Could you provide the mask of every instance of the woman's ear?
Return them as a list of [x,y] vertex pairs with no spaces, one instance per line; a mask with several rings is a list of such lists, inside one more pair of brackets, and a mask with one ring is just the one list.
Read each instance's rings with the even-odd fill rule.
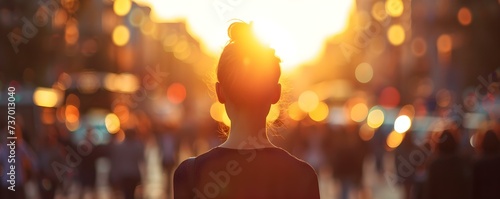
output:
[[225,102],[225,98],[224,94],[222,90],[222,88],[219,82],[217,82],[216,85],[216,92],[218,100],[221,104],[224,104]]
[[271,104],[276,104],[279,100],[281,96],[281,84],[278,83],[275,87],[271,94]]

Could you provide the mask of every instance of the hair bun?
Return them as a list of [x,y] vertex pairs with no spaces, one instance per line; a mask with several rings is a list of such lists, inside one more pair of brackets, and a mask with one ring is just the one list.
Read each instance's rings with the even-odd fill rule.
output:
[[254,36],[252,30],[252,26],[251,22],[250,24],[243,22],[234,22],[229,26],[228,31],[228,35],[230,39],[231,42],[237,42],[246,41],[250,41],[254,39]]

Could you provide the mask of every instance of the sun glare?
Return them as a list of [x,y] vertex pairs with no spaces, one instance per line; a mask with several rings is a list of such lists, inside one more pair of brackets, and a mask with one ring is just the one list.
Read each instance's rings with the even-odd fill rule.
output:
[[227,43],[227,28],[234,18],[248,22],[253,21],[256,32],[263,41],[268,42],[271,47],[275,48],[277,54],[282,60],[282,67],[285,72],[302,64],[315,59],[320,53],[326,39],[342,31],[345,27],[350,13],[354,7],[354,1],[350,0],[344,1],[314,0],[297,0],[293,1],[281,0],[271,1],[263,0],[241,1],[229,1],[223,0],[205,1],[185,0],[181,1],[167,0],[134,0],[137,4],[151,7],[150,20],[157,23],[186,21],[188,30],[193,36],[201,41],[202,47],[209,54],[216,56],[220,54],[223,46]]

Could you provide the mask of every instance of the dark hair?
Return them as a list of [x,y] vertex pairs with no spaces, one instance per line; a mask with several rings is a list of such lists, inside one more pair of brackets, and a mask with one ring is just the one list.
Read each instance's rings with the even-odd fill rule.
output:
[[493,130],[488,130],[486,133],[482,142],[482,146],[484,153],[488,154],[492,154],[497,153],[500,149],[500,142],[498,138]]
[[446,130],[444,130],[440,136],[440,143],[438,143],[438,146],[439,152],[447,154],[450,154],[455,153],[458,147],[457,144],[457,142],[451,132],[452,131]]
[[259,99],[268,94],[270,85],[278,83],[281,74],[280,65],[280,60],[275,54],[275,50],[266,45],[259,42],[252,29],[252,23],[238,22],[233,22],[228,29],[229,42],[225,47],[220,57],[217,69],[217,80],[223,88],[229,91],[226,97],[230,98],[236,103],[242,103],[246,104],[259,102]]

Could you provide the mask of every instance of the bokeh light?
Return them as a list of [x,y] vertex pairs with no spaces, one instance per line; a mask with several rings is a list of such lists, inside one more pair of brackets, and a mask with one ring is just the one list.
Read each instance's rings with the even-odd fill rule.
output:
[[69,123],[75,123],[79,121],[80,114],[79,110],[76,106],[72,105],[67,105],[65,108],[65,120]]
[[39,87],[35,89],[33,96],[33,101],[35,105],[43,107],[54,107],[59,104],[61,95],[57,90],[49,88],[48,88]]
[[394,130],[399,133],[404,133],[409,130],[412,124],[411,119],[406,115],[402,115],[396,118],[394,125]]
[[116,78],[115,79],[115,87],[119,88],[118,89],[118,91],[125,93],[133,93],[139,89],[140,85],[138,78],[134,75],[130,73],[122,73]]
[[117,133],[120,129],[120,121],[117,115],[113,113],[110,113],[106,115],[105,120],[105,124],[106,128],[109,133],[113,134]]
[[174,83],[170,85],[167,90],[167,97],[170,102],[174,104],[179,104],[183,102],[185,100],[186,96],[186,89],[183,84],[178,83]]
[[447,34],[442,34],[438,37],[437,42],[437,47],[438,51],[442,53],[446,53],[451,51],[453,46],[453,42],[451,36]]
[[350,118],[354,121],[358,122],[362,122],[367,117],[368,113],[368,108],[365,103],[357,103],[351,108],[350,113]]
[[385,3],[382,1],[378,1],[373,4],[371,12],[373,18],[380,22],[381,22],[386,19],[388,15],[385,8]]
[[377,107],[373,107],[370,111],[367,118],[367,123],[369,127],[374,128],[374,129],[379,127],[383,124],[385,117],[384,113],[381,109]]
[[404,5],[402,1],[403,0],[386,0],[385,7],[387,12],[389,16],[393,17],[397,17],[401,16],[404,10]]
[[119,16],[123,16],[129,13],[130,10],[132,6],[132,4],[131,0],[114,0],[113,7],[114,12]]
[[459,23],[465,26],[469,26],[472,21],[472,14],[469,8],[465,7],[461,7],[463,8],[460,8],[457,15],[457,20],[458,18]]
[[400,25],[391,25],[388,30],[387,33],[387,37],[389,41],[392,45],[397,46],[401,45],[405,40],[405,32],[404,28]]
[[305,91],[299,96],[298,100],[298,104],[299,108],[305,112],[310,112],[314,110],[318,106],[319,102],[319,98],[317,94],[315,92],[311,91]]
[[389,108],[396,107],[400,102],[400,95],[399,91],[395,88],[391,86],[384,88],[381,92],[379,98],[379,104],[385,107]]
[[225,106],[219,102],[215,102],[211,105],[210,110],[210,114],[213,120],[220,122],[223,122],[223,115],[224,115],[226,111],[225,110]]
[[372,79],[373,75],[373,69],[371,65],[367,63],[362,63],[358,65],[355,70],[355,76],[358,81],[362,83],[367,83]]
[[114,28],[112,35],[112,39],[116,46],[123,46],[127,44],[129,40],[130,36],[130,34],[129,30],[126,26],[122,25],[120,25]]
[[406,104],[408,105],[404,105],[400,110],[399,115],[405,115],[409,117],[410,119],[414,118],[415,114],[415,107],[412,105],[410,104]]
[[388,136],[386,141],[388,148],[389,146],[392,150],[393,149],[399,146],[401,143],[405,135],[405,133],[399,133],[395,131],[392,131]]
[[80,74],[77,80],[77,87],[80,92],[87,94],[95,93],[99,88],[100,86],[100,81],[95,72],[85,72]]
[[128,107],[124,105],[121,104],[117,105],[113,108],[113,113],[117,115],[120,121],[120,124],[124,124],[124,123],[128,122],[130,116],[130,112]]
[[319,102],[315,109],[310,112],[309,111],[309,116],[313,121],[320,122],[324,120],[328,117],[329,111],[328,105],[327,104],[323,102]]
[[293,102],[295,103],[290,104],[287,111],[288,111],[288,115],[292,120],[299,121],[303,119],[307,116],[307,115],[308,114],[301,110],[297,102]]
[[375,131],[376,130],[372,128],[367,124],[362,124],[359,130],[359,134],[360,138],[364,141],[368,141],[372,139],[374,135]]

